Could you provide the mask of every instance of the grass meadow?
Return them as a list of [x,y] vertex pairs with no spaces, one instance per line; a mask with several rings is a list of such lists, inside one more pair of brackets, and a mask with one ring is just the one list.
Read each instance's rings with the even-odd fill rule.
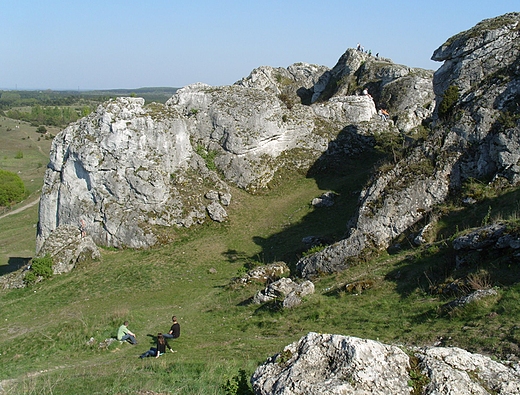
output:
[[[0,394],[229,394],[226,383],[237,378],[243,370],[249,377],[258,365],[310,331],[356,336],[406,346],[432,345],[437,342],[491,355],[497,358],[520,356],[518,257],[492,256],[470,267],[456,268],[449,239],[456,233],[481,224],[484,219],[517,219],[519,190],[489,195],[471,208],[444,207],[445,214],[439,222],[435,240],[425,247],[413,248],[403,240],[399,250],[382,252],[359,262],[344,272],[315,279],[316,292],[306,298],[302,306],[289,310],[281,310],[277,303],[254,305],[248,301],[263,286],[231,287],[230,281],[247,267],[283,260],[292,268],[302,252],[301,238],[310,235],[323,235],[337,240],[344,232],[347,221],[354,212],[357,194],[370,175],[375,158],[367,157],[345,165],[345,171],[334,177],[311,178],[294,174],[276,189],[254,196],[235,189],[228,221],[222,224],[210,223],[188,229],[171,229],[174,242],[168,245],[142,250],[103,248],[101,260],[82,265],[69,274],[57,276],[23,289],[0,291]],[[451,298],[431,293],[429,287],[469,273],[485,273],[485,280],[497,289],[498,295],[451,314],[441,314],[439,308]],[[5,268],[10,258],[33,254],[37,205],[0,219],[1,263]],[[30,200],[41,185],[42,170],[38,163],[46,163],[45,154],[39,158],[36,137],[29,133],[30,140],[13,137],[11,151],[7,153],[2,142],[0,167],[13,171],[18,163],[11,155],[30,143],[32,150],[23,155],[30,177],[24,175],[24,181],[37,180]],[[169,329],[172,314],[178,316],[182,336],[170,343],[176,352],[142,360],[137,357],[153,345],[153,336]],[[115,336],[118,327],[125,319],[130,321],[130,329],[137,334],[138,345],[114,343],[108,347],[99,347],[105,339]],[[328,190],[339,193],[336,205],[326,208],[312,208],[310,200]],[[360,292],[347,292],[344,285],[362,281],[371,285]],[[40,140],[42,151],[49,150]]]

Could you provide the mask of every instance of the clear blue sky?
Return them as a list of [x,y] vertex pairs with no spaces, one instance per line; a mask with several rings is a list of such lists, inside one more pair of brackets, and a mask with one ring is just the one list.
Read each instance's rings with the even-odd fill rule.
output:
[[0,0],[0,89],[102,89],[159,86],[181,87],[194,82],[203,82],[213,85],[229,85],[246,76],[255,68],[262,65],[286,67],[299,61],[333,67],[344,51],[360,42],[366,49],[392,59],[396,63],[436,70],[442,64],[430,61],[433,51],[453,35],[472,27],[481,20],[520,10],[520,2],[516,0],[440,0],[436,1],[386,0],[313,0],[183,0]]

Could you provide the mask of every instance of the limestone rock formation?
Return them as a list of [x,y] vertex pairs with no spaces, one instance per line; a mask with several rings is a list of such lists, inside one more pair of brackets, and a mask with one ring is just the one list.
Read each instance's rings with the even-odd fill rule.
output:
[[57,228],[46,240],[40,251],[41,256],[49,255],[53,257],[53,274],[61,274],[69,272],[77,265],[82,263],[99,259],[101,256],[99,249],[93,241],[91,237],[87,235],[83,235],[80,229],[71,225],[64,225]]
[[[346,158],[374,145],[373,135],[382,129],[398,134],[394,123],[408,129],[430,115],[427,109],[433,98],[430,72],[398,65],[349,48],[334,68],[298,63],[286,68],[260,67],[232,86],[214,87],[199,83],[182,88],[164,105],[153,103],[146,106],[141,98],[120,98],[101,104],[97,111],[69,126],[57,135],[53,142],[41,196],[37,244],[37,253],[52,232],[62,225],[78,226],[84,220],[86,232],[97,245],[121,247],[144,248],[166,240],[167,232],[160,231],[165,227],[188,226],[210,220],[221,222],[227,220],[227,208],[231,203],[231,185],[254,193],[282,180],[285,172],[293,170],[307,171],[324,152],[334,151]],[[385,97],[394,120],[384,124],[376,115],[378,97]],[[355,94],[364,85],[369,85],[375,96]],[[398,93],[388,90],[394,84],[399,84]]]
[[300,304],[303,297],[314,293],[315,290],[314,285],[311,281],[307,280],[300,284],[295,282],[289,278],[282,278],[267,285],[265,289],[257,292],[253,298],[253,303],[260,304],[276,300],[281,300],[283,307],[288,308],[294,307]]
[[360,94],[363,88],[367,88],[369,93],[373,97],[379,108],[386,108],[400,131],[407,132],[420,125],[422,121],[431,116],[435,98],[432,89],[432,71],[404,66],[395,64],[388,59],[382,58],[376,58],[367,54],[350,48],[342,56],[333,69],[323,75],[314,90],[312,102],[322,100],[333,94],[337,96],[345,95]]
[[319,253],[302,258],[297,264],[299,272],[305,277],[342,270],[349,266],[349,259],[357,256],[368,248],[382,249],[388,247],[393,240],[430,213],[434,206],[444,201],[451,191],[456,191],[464,181],[470,178],[503,179],[514,185],[519,182],[520,100],[520,13],[513,13],[479,23],[473,28],[450,39],[434,53],[433,59],[446,62],[434,75],[433,82],[436,96],[435,127],[425,142],[411,149],[409,154],[394,164],[392,169],[381,171],[360,195],[358,212],[351,222],[349,236]]
[[96,112],[71,125],[55,137],[51,150],[51,159],[46,172],[40,203],[37,251],[41,249],[43,243],[56,228],[63,225],[79,226],[81,221],[85,221],[85,231],[98,245],[138,247],[146,247],[157,242],[154,226],[190,225],[206,219],[206,208],[210,201],[203,196],[210,190],[215,190],[229,203],[229,189],[192,149],[187,122],[172,109],[169,117],[162,114],[156,107],[144,108],[144,100],[139,98],[118,98],[100,106]]
[[250,270],[243,276],[235,278],[231,281],[235,284],[245,285],[253,283],[259,283],[263,284],[275,281],[280,279],[281,277],[289,275],[290,271],[286,263],[281,261],[265,265],[258,266]]
[[[312,332],[286,347],[282,352],[271,357],[254,372],[251,382],[256,395],[310,395],[333,394],[410,395],[415,386],[416,393],[427,395],[442,394],[456,394],[461,395],[494,393],[499,394],[517,394],[520,390],[520,367],[507,365],[478,354],[473,354],[461,349],[455,348],[434,347],[404,351],[402,347],[387,345],[377,341],[347,336],[316,333]],[[411,354],[419,363],[418,367],[411,363]]]

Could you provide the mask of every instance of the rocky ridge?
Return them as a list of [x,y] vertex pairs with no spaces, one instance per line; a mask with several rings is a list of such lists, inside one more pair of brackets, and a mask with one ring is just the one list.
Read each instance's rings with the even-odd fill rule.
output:
[[[299,63],[286,68],[260,67],[232,86],[214,87],[199,83],[182,88],[164,105],[154,103],[146,106],[141,98],[119,98],[103,104],[93,113],[66,128],[54,139],[41,197],[37,245],[38,252],[50,234],[60,226],[86,223],[86,232],[99,245],[121,247],[144,248],[167,240],[162,228],[173,226],[189,226],[209,220],[226,221],[226,205],[232,204],[230,189],[237,186],[253,193],[268,187],[290,170],[307,171],[319,157],[333,149],[336,154],[347,158],[373,146],[375,132],[399,133],[421,123],[433,110],[433,95],[430,72],[394,64],[388,60],[379,59],[349,48],[331,71],[326,67]],[[383,123],[377,115],[376,97],[389,98],[385,105],[393,114],[393,121]],[[359,94],[363,86],[370,86],[373,96]],[[394,94],[391,86],[398,86],[399,95]],[[340,133],[347,136],[336,141]],[[220,196],[212,200],[207,196]]]
[[[434,129],[427,139],[387,171],[381,171],[361,193],[358,212],[351,222],[348,237],[318,253],[301,259],[298,263],[299,273],[305,277],[342,270],[349,266],[349,258],[356,257],[365,250],[388,248],[395,238],[429,215],[435,206],[460,189],[463,182],[469,179],[489,179],[509,185],[518,185],[519,177],[520,96],[520,13],[513,13],[479,23],[475,27],[452,38],[434,52],[432,59],[445,62],[434,74],[433,82],[437,105],[434,115]],[[445,110],[439,113],[444,100]],[[447,91],[456,92],[448,95]]]

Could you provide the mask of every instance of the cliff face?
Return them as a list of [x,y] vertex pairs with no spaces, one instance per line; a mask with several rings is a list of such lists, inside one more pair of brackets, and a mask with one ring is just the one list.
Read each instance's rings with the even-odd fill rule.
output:
[[461,180],[471,177],[482,178],[504,177],[516,184],[520,180],[518,163],[520,156],[518,148],[519,130],[518,120],[520,112],[520,13],[513,13],[478,23],[475,27],[452,38],[434,52],[432,59],[445,62],[435,74],[433,85],[439,105],[450,87],[457,87],[459,97],[452,110],[453,116],[448,126],[454,140],[458,140],[464,155],[458,165]]
[[433,59],[445,62],[434,75],[433,84],[437,103],[434,115],[434,128],[427,140],[389,170],[380,173],[368,187],[361,193],[358,213],[352,222],[349,237],[327,248],[321,252],[301,259],[298,263],[299,272],[306,277],[341,270],[348,266],[348,258],[359,255],[366,248],[387,248],[392,240],[428,214],[436,204],[443,202],[451,191],[456,191],[467,178],[477,178],[491,180],[502,180],[514,185],[519,183],[520,137],[520,13],[514,13],[481,22],[473,28],[450,39],[434,52]]
[[[139,248],[166,241],[167,233],[160,228],[172,226],[189,226],[209,220],[226,221],[226,207],[233,202],[229,190],[231,185],[253,192],[266,188],[277,174],[279,179],[288,170],[306,170],[328,149],[331,141],[347,156],[372,145],[372,135],[382,130],[392,133],[409,130],[431,115],[434,97],[431,82],[431,72],[393,64],[390,60],[378,59],[349,48],[334,68],[299,63],[286,68],[260,67],[232,86],[214,87],[199,83],[182,88],[164,105],[154,103],[145,106],[142,98],[121,98],[104,103],[93,113],[66,128],[54,139],[41,197],[37,245],[38,252],[54,229],[64,225],[82,226],[97,245]],[[376,114],[377,108],[381,107],[383,98],[393,117],[392,122],[382,122]],[[351,135],[340,142],[334,140],[341,133]],[[363,87],[368,87],[372,96],[359,94]]]

